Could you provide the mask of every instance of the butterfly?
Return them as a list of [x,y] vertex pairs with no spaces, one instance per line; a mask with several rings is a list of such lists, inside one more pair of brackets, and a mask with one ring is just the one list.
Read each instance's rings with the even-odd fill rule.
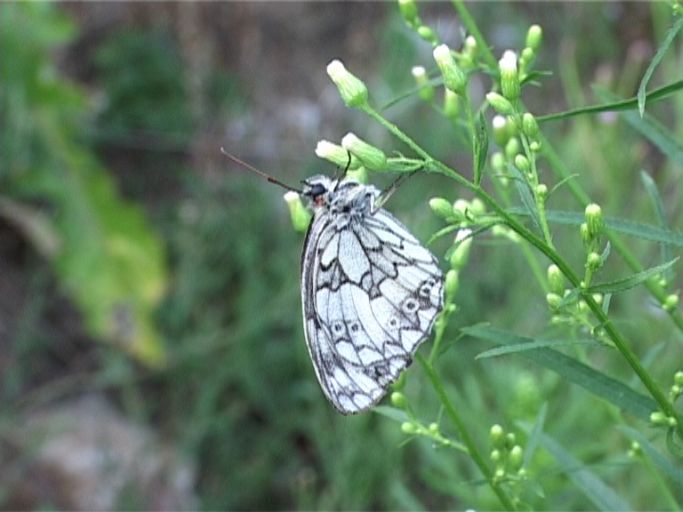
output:
[[223,154],[243,167],[292,192],[298,193],[307,199],[313,216],[306,235],[301,262],[301,293],[305,339],[317,378],[324,394],[337,411],[343,414],[355,414],[369,409],[380,401],[405,368],[410,365],[417,349],[429,335],[436,318],[442,309],[444,279],[436,258],[409,231],[403,224],[381,206],[393,190],[384,193],[372,185],[366,185],[352,179],[332,179],[322,174],[303,180],[303,190],[298,190],[251,166],[221,148]]
[[436,318],[443,306],[443,275],[434,256],[391,214],[380,207],[384,198],[378,188],[349,179],[335,180],[319,174],[305,180],[302,195],[307,198],[314,215],[306,236],[302,257],[301,288],[304,328],[307,347],[320,385],[327,399],[341,414],[353,414],[369,409],[382,399],[389,387],[412,361],[412,357],[422,342],[428,337]]

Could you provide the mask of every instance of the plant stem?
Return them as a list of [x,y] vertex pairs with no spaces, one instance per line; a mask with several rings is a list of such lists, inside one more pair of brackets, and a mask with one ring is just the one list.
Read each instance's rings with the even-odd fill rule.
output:
[[506,510],[515,510],[514,505],[510,498],[500,484],[494,480],[493,473],[470,436],[465,425],[447,394],[442,383],[431,364],[427,361],[418,353],[415,358],[422,366],[443,406],[446,414],[456,429],[461,440],[467,449],[470,456],[475,463],[497,497]]
[[667,397],[640,362],[624,338],[591,295],[580,288],[580,279],[555,249],[548,244],[510,214],[490,195],[482,188],[468,180],[454,170],[434,158],[394,124],[389,121],[367,104],[363,110],[369,115],[412,149],[425,160],[425,168],[430,169],[450,177],[474,193],[513,230],[541,252],[560,269],[572,286],[580,290],[583,298],[616,347],[658,404],[662,412],[677,420],[676,430],[683,439],[683,420],[676,412]]

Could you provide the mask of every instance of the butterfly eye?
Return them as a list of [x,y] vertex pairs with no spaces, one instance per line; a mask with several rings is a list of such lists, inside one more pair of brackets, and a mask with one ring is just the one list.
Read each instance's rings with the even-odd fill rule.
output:
[[326,190],[325,186],[319,183],[315,183],[317,184],[312,185],[309,190],[309,194],[314,200],[325,193],[327,191]]

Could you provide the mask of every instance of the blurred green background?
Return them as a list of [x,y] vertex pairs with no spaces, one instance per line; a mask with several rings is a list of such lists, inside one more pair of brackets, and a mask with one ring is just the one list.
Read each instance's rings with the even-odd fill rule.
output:
[[[406,29],[394,3],[92,3],[7,3],[0,10],[0,508],[247,509],[457,509],[491,501],[469,462],[419,441],[406,444],[397,424],[372,412],[348,419],[335,413],[319,390],[302,336],[298,276],[302,236],[292,230],[281,190],[239,169],[219,154],[220,146],[289,184],[332,167],[312,156],[318,139],[337,141],[350,130],[390,152],[397,148],[389,137],[360,114],[345,109],[324,68],[335,57],[366,81],[379,105],[412,88],[411,66],[431,66],[431,47]],[[521,48],[528,25],[539,22],[546,36],[537,67],[554,73],[524,93],[531,112],[549,113],[598,101],[589,86],[598,83],[623,96],[632,96],[669,20],[666,4],[608,3],[474,3],[470,9],[498,57],[505,48]],[[600,427],[617,413],[549,373],[516,359],[472,360],[484,348],[462,339],[444,358],[441,375],[460,392],[455,399],[483,444],[492,422],[532,421],[544,401],[549,407],[548,430],[620,489],[627,484],[633,506],[655,508],[659,503],[653,483],[636,479],[623,461],[628,441]],[[649,170],[662,192],[672,226],[681,228],[681,198],[675,187],[682,173],[614,115],[554,124],[546,132],[581,183],[609,214],[652,222],[655,216],[638,180],[641,167]],[[533,283],[520,252],[485,237],[475,248],[462,282],[453,329],[485,320],[521,333],[540,331],[548,320],[543,291]],[[469,173],[469,150],[447,134],[447,123],[414,97],[387,109],[387,114],[434,154]],[[440,226],[427,208],[427,198],[439,194],[455,200],[460,192],[438,176],[418,176],[401,189],[388,205],[423,241]],[[622,318],[645,315],[648,325],[623,321],[630,338],[643,341],[638,353],[674,336],[667,320],[648,304],[645,294],[630,293],[613,306]],[[462,26],[449,3],[424,4],[422,16],[453,48],[462,45]],[[571,490],[559,472],[538,478],[547,498],[541,508],[587,508],[586,499]],[[439,411],[418,367],[410,369],[407,390],[426,417]],[[557,231],[558,245],[577,266],[583,261],[578,234],[566,227]],[[652,110],[681,135],[680,97]],[[664,374],[681,362],[669,344],[660,350]],[[653,263],[658,247],[633,243],[644,264]],[[472,83],[473,98],[481,100],[491,83],[480,76]],[[675,61],[663,62],[662,81],[681,78]],[[606,357],[596,363],[623,377],[629,373]],[[568,198],[557,197],[555,208],[581,210]],[[435,244],[439,256],[447,246]]]

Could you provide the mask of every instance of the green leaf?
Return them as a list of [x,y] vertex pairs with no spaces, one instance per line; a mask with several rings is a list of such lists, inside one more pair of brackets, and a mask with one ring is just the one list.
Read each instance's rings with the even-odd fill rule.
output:
[[488,146],[488,135],[483,114],[480,112],[475,123],[473,134],[473,170],[474,182],[477,186],[481,183],[482,171],[487,160]]
[[[645,421],[649,421],[650,413],[658,409],[657,404],[650,398],[636,392],[621,382],[598,371],[568,356],[550,348],[544,347],[531,350],[519,351],[519,355],[526,358],[559,374],[569,381],[582,387],[597,396],[601,397],[620,408],[631,413]],[[484,324],[480,324],[462,329],[465,334],[500,345],[517,345],[537,341],[532,338],[523,337],[506,331],[494,328]]]
[[541,231],[541,225],[535,201],[532,195],[528,184],[518,169],[513,165],[508,164],[508,170],[513,178],[514,183],[522,202],[525,214],[529,216],[538,230]]
[[528,467],[532,460],[534,452],[540,443],[540,437],[543,432],[548,407],[546,401],[540,409],[537,417],[528,439],[523,455],[524,459],[523,467]]
[[683,469],[671,462],[668,458],[661,454],[653,444],[640,432],[634,429],[624,425],[620,425],[616,427],[625,433],[634,440],[638,442],[647,455],[657,467],[673,481],[683,488]]
[[565,469],[566,476],[591,502],[598,510],[609,511],[622,511],[631,510],[631,506],[613,488],[609,486],[597,475],[584,464],[569,453],[557,441],[547,434],[541,433],[539,437],[542,445]]
[[591,345],[601,347],[605,346],[592,339],[579,340],[539,340],[517,344],[508,345],[492,349],[482,352],[475,356],[475,359],[482,359],[517,353],[529,350],[535,350],[541,348],[546,348],[563,347],[575,345]]
[[408,421],[408,417],[404,411],[394,407],[381,405],[373,408],[372,411],[388,418],[397,422],[402,423]]
[[[538,123],[570,118],[578,115],[620,111],[637,109],[638,105],[637,97],[633,97],[628,99],[613,101],[596,105],[578,108],[563,112],[536,117]],[[666,85],[651,92],[646,95],[647,101],[651,103],[662,100],[682,89],[683,89],[683,79],[676,82]]]
[[[644,170],[641,170],[641,180],[652,202],[659,225],[663,229],[668,229],[668,224],[665,212],[664,204],[654,181]],[[660,244],[661,256],[662,262],[670,261],[672,258],[670,247],[666,244]],[[663,273],[667,280],[671,280],[673,276],[670,269]]]
[[645,105],[647,97],[646,92],[646,88],[653,74],[655,69],[659,64],[676,36],[683,26],[683,17],[679,17],[667,33],[664,40],[651,61],[640,83],[637,94],[638,105],[638,109],[641,117],[643,117],[645,109]]
[[[662,229],[649,224],[639,223],[623,219],[611,217],[605,217],[605,224],[606,228],[612,231],[631,236],[645,240],[666,244],[677,247],[683,247],[683,233],[677,231]],[[584,213],[554,210],[547,210],[546,215],[549,222],[554,223],[579,226],[585,219]],[[507,212],[514,215],[529,216],[530,214],[526,208],[516,207],[507,209]]]
[[653,267],[647,269],[622,279],[594,285],[585,290],[586,293],[615,293],[632,288],[644,282],[650,278],[658,275],[671,267],[678,261],[679,257],[677,257],[666,263]]
[[[622,115],[629,125],[648,139],[656,146],[669,158],[683,167],[683,144],[671,134],[670,130],[659,122],[649,115],[642,117],[635,112],[623,112]],[[608,100],[617,98],[617,96],[610,92],[600,88],[596,88],[596,92],[600,97]]]

